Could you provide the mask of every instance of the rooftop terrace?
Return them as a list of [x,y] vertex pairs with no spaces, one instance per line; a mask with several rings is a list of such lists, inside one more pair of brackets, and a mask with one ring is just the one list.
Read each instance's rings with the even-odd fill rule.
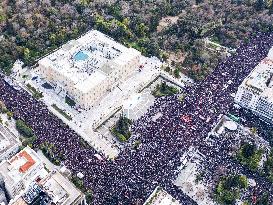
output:
[[39,165],[41,162],[38,156],[33,150],[28,147],[26,147],[26,148],[11,158],[11,159],[3,161],[0,165],[0,172],[5,180],[6,185],[12,186],[11,185],[20,181]]

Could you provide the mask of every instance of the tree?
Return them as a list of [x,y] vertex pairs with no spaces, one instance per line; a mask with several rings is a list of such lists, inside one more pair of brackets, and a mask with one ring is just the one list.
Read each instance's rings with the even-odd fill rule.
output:
[[9,120],[11,120],[12,116],[13,118],[13,113],[11,111],[7,111],[7,115]]
[[0,102],[0,112],[4,113],[6,109],[6,108],[5,104],[1,101]]
[[88,190],[84,192],[86,199],[87,204],[91,204],[92,202],[93,195],[91,190]]
[[241,193],[241,189],[246,189],[248,185],[246,176],[236,175],[230,175],[232,176],[228,176],[221,179],[216,187],[215,192],[215,198],[218,203],[226,205],[235,204],[236,200],[240,198]]
[[24,60],[27,62],[29,62],[30,58],[30,52],[29,48],[24,48]]
[[16,123],[16,128],[20,134],[21,134],[26,137],[31,137],[33,136],[33,132],[31,128],[26,125],[22,120],[17,120]]
[[245,158],[249,158],[255,154],[256,146],[252,144],[247,143],[243,145],[242,149],[242,153]]
[[269,194],[268,193],[264,193],[261,197],[258,198],[256,205],[269,205]]
[[111,130],[111,132],[120,140],[118,141],[124,142],[128,140],[130,138],[131,134],[130,130],[130,126],[132,123],[133,122],[129,119],[121,115],[119,119],[116,123],[116,124]]
[[174,75],[177,79],[178,78],[180,77],[179,72],[180,74],[180,71],[177,67],[174,71]]
[[204,2],[204,0],[196,0],[196,4],[200,4]]
[[161,88],[162,92],[166,92],[167,88],[167,85],[165,81],[164,81],[161,86]]
[[136,32],[137,36],[141,37],[145,37],[147,33],[149,30],[149,28],[143,23],[141,23],[137,25],[136,28],[137,34]]

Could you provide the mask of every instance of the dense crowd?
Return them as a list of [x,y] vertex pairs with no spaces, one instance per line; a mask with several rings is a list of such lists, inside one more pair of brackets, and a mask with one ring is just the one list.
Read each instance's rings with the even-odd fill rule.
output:
[[[134,123],[132,127],[133,138],[141,140],[141,145],[136,149],[128,147],[114,160],[100,160],[94,156],[97,152],[92,148],[83,146],[80,137],[59,119],[51,113],[43,103],[34,99],[26,92],[22,90],[16,90],[10,86],[1,78],[0,83],[0,100],[4,102],[8,109],[14,112],[15,119],[22,119],[33,129],[38,138],[36,146],[44,142],[53,143],[56,156],[61,153],[64,157],[63,164],[76,173],[80,172],[84,174],[84,184],[93,191],[93,204],[99,205],[116,204],[128,205],[135,204],[142,204],[159,184],[183,204],[187,205],[196,204],[177,187],[173,185],[172,181],[176,176],[175,171],[180,164],[180,157],[192,145],[198,147],[203,144],[206,137],[220,114],[228,112],[233,103],[231,93],[235,93],[238,86],[248,74],[267,54],[269,50],[273,45],[273,34],[260,34],[250,39],[249,43],[243,44],[237,49],[237,53],[218,65],[212,74],[203,81],[193,86],[185,89],[186,96],[183,102],[179,101],[176,96],[158,98],[146,114]],[[154,122],[153,116],[160,112],[162,116]]]
[[[241,164],[236,158],[235,156],[242,143],[246,142],[252,144],[257,144],[257,138],[252,138],[246,131],[243,127],[238,127],[236,131],[232,131],[226,130],[222,133],[220,137],[211,137],[203,144],[199,147],[198,151],[202,153],[202,161],[199,166],[199,173],[202,173],[202,179],[204,183],[210,185],[214,185],[218,184],[221,177],[233,174],[245,175],[247,178],[255,181],[255,186],[253,183],[249,185],[247,190],[244,190],[242,200],[247,201],[252,200],[254,196],[259,200],[263,194],[268,193],[270,197],[269,200],[273,200],[272,196],[273,196],[272,184],[265,176],[261,176],[257,171],[253,170],[246,166]],[[260,143],[259,145],[266,151],[266,143],[264,144]]]

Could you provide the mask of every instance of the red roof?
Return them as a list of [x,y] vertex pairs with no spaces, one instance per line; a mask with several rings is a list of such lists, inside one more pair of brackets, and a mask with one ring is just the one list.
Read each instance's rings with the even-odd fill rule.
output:
[[19,170],[21,173],[25,173],[29,168],[35,164],[35,162],[31,156],[25,151],[23,151],[18,154],[19,156],[20,157],[24,157],[27,161],[26,163],[19,168]]

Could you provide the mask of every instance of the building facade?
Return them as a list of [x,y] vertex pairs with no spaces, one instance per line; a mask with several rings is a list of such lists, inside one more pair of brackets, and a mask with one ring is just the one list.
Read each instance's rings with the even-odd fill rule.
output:
[[235,102],[241,106],[250,110],[262,119],[270,123],[273,123],[273,47],[269,53],[267,57],[260,62],[248,76],[247,76],[239,87],[235,97]]

